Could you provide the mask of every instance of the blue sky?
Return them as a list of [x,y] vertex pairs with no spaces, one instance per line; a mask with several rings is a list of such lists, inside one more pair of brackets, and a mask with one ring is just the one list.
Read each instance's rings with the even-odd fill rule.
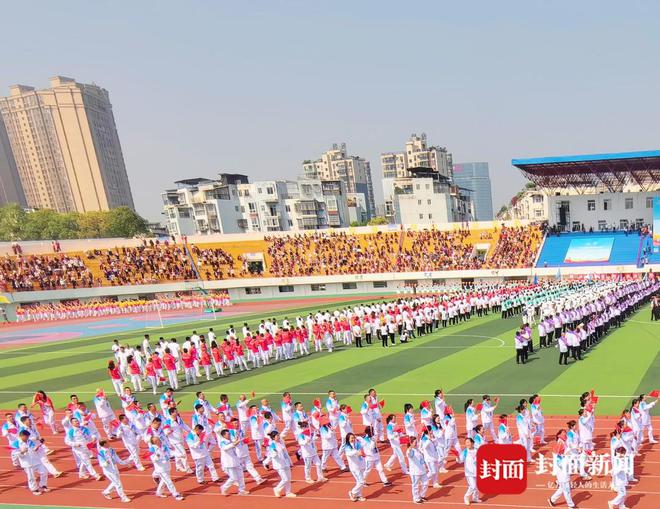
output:
[[152,219],[160,219],[160,192],[182,177],[212,176],[220,171],[243,172],[253,178],[293,178],[301,172],[301,160],[315,158],[334,142],[346,142],[350,152],[369,159],[380,200],[380,152],[401,150],[409,134],[426,132],[431,143],[448,147],[456,162],[489,161],[496,208],[515,193],[523,182],[509,160],[519,157],[660,148],[660,57],[660,2],[646,1],[486,1],[464,2],[316,1],[184,2],[40,1],[8,3],[3,9],[0,93],[16,82],[45,88],[49,76],[60,74],[109,89],[138,212]]

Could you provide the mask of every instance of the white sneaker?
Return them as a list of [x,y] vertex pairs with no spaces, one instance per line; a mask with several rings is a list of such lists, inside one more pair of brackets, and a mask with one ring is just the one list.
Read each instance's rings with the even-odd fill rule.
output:
[[442,485],[436,482],[436,483],[433,484],[433,488],[441,488],[442,486]]
[[131,500],[130,498],[125,496],[126,497],[121,498],[121,502],[126,503],[130,502]]
[[294,498],[298,496],[294,493],[290,492],[289,494],[288,492],[285,496],[289,498]]
[[353,491],[349,491],[348,494],[350,500],[354,502],[356,501],[356,496],[351,492]]
[[469,507],[470,503],[471,503],[469,498],[468,497],[464,497],[464,501],[465,505],[468,505]]
[[112,496],[110,494],[106,493],[102,493],[102,494],[106,499],[111,500],[112,500]]
[[281,491],[283,490],[276,488],[274,488],[274,494],[277,498],[281,497]]

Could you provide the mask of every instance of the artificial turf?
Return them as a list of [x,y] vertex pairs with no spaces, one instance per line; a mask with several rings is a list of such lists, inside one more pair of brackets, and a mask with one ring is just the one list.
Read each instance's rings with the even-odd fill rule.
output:
[[[418,404],[422,400],[431,398],[435,388],[443,388],[455,409],[459,412],[468,396],[480,400],[482,394],[501,395],[500,410],[510,414],[518,400],[539,392],[542,396],[545,414],[576,414],[579,393],[592,389],[601,396],[597,412],[602,415],[617,415],[633,395],[660,387],[660,322],[651,322],[646,306],[620,328],[615,330],[584,355],[584,360],[565,366],[557,365],[557,348],[536,350],[526,365],[516,365],[512,337],[521,317],[502,319],[497,315],[478,318],[387,349],[375,343],[365,348],[339,347],[331,354],[324,352],[188,387],[182,387],[179,395],[184,409],[191,409],[196,390],[204,390],[211,401],[216,403],[220,393],[228,393],[232,401],[241,393],[255,392],[255,398],[268,397],[277,407],[282,391],[287,390],[307,404],[330,389],[337,390],[342,401],[357,409],[366,390],[375,386],[386,401],[385,412],[401,412],[404,403]],[[111,358],[111,340],[117,338],[126,343],[139,345],[144,329],[127,333],[111,334],[0,351],[0,408],[9,409],[30,399],[35,390],[42,389],[49,393],[57,407],[65,406],[70,393],[76,393],[84,400],[90,400],[98,387],[103,387],[109,395],[113,393],[105,368],[107,360]],[[260,319],[274,316],[279,320],[317,311],[317,307],[304,307],[260,315],[246,315],[148,330],[153,340],[161,336],[182,338],[193,330],[204,333],[212,326],[219,336],[231,323],[238,328],[247,321],[254,331]],[[149,391],[137,396],[144,404],[157,399]],[[120,408],[114,395],[111,400],[115,408]],[[336,303],[326,308],[343,307],[344,303]]]

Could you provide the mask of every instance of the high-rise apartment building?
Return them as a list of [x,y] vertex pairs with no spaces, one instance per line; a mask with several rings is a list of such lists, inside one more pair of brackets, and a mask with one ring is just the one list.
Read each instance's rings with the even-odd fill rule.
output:
[[472,162],[468,163],[453,164],[454,183],[460,187],[469,190],[474,206],[474,219],[478,221],[488,221],[494,219],[491,186],[491,182],[489,174],[489,167],[487,162]]
[[0,98],[0,112],[15,161],[18,175],[29,207],[51,209],[61,212],[106,210],[121,206],[134,207],[132,196],[108,92],[97,85],[79,83],[70,78],[58,76],[50,79],[50,88],[39,90],[21,84],[10,87],[10,96]]
[[0,206],[12,203],[17,203],[25,208],[26,202],[25,197],[18,173],[18,172],[2,117],[0,115]]
[[303,162],[304,175],[309,178],[327,181],[342,180],[346,186],[347,192],[351,194],[356,193],[362,194],[366,203],[368,218],[375,216],[375,204],[370,164],[363,157],[348,155],[345,142],[341,144],[333,144],[332,149],[323,153],[320,158],[314,161],[308,160]]

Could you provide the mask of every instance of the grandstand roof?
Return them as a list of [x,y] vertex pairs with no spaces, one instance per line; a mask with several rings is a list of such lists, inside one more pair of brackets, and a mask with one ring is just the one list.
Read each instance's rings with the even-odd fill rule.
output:
[[571,187],[580,190],[596,187],[604,187],[611,192],[621,191],[627,185],[637,185],[643,190],[648,190],[652,185],[660,183],[660,150],[648,151],[563,156],[522,159],[512,159],[512,165],[520,169],[527,178],[539,186],[547,188]]

